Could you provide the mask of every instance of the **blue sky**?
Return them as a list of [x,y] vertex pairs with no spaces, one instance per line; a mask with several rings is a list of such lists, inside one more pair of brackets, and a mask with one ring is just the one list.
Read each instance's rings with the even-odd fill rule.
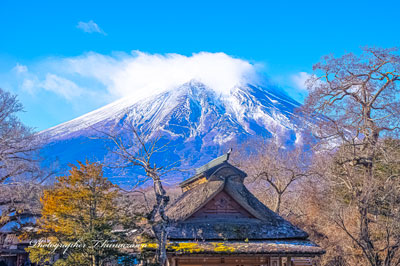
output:
[[[256,66],[260,72],[282,87],[297,100],[302,100],[306,93],[298,84],[306,74],[312,72],[312,66],[321,56],[331,53],[338,55],[348,52],[359,52],[359,46],[391,47],[400,45],[400,23],[398,17],[400,1],[250,1],[72,1],[22,1],[0,0],[0,87],[17,93],[25,108],[21,118],[26,124],[40,130],[59,124],[102,106],[124,95],[114,81],[103,78],[109,74],[121,73],[121,68],[138,56],[138,51],[142,52],[155,62],[154,55],[169,63],[165,54],[173,53],[189,59],[201,52],[216,53],[221,52],[232,57]],[[81,62],[82,66],[78,73],[76,69]],[[75,62],[71,71],[71,60]]]

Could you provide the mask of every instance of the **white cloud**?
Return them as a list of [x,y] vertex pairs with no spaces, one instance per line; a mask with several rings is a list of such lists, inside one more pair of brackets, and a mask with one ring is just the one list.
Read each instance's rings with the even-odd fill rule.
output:
[[19,74],[22,73],[26,73],[28,70],[27,66],[19,64],[18,62],[15,67],[12,69]]
[[291,79],[294,85],[297,89],[307,91],[306,81],[311,77],[311,75],[305,72],[300,72],[296,74],[291,76]]
[[78,28],[84,31],[84,32],[91,33],[99,33],[105,35],[107,34],[92,20],[91,20],[87,22],[81,22],[83,21],[78,22],[77,28]]
[[258,71],[259,67],[247,61],[229,56],[224,53],[214,53],[202,52],[188,56],[177,54],[151,54],[135,51],[130,54],[120,53],[109,56],[91,52],[78,57],[60,58],[50,58],[34,65],[22,75],[23,80],[19,77],[21,88],[33,95],[43,90],[57,94],[69,101],[77,101],[82,98],[94,96],[107,102],[128,96],[138,100],[176,87],[192,80],[196,80],[215,90],[217,93],[226,94],[237,85],[248,83],[259,84],[261,79]]
[[77,97],[81,96],[84,92],[84,90],[78,86],[78,85],[71,81],[53,74],[47,74],[45,80],[39,84],[39,86],[44,88],[45,90],[54,92],[55,93],[62,96],[67,99],[70,100],[75,97]]
[[22,83],[21,88],[25,91],[29,92],[30,94],[34,94],[35,88],[37,85],[36,86],[36,81],[28,78],[25,78]]
[[222,53],[211,53],[203,52],[187,56],[176,54],[168,54],[164,55],[156,54],[149,54],[136,51],[130,55],[122,54],[115,56],[107,56],[95,53],[91,53],[78,57],[65,59],[62,63],[64,65],[67,72],[87,78],[92,78],[104,85],[109,94],[113,95],[117,98],[128,96],[136,97],[137,99],[148,96],[176,87],[192,80],[198,80],[216,91],[220,93],[229,93],[230,90],[237,85],[250,82],[254,83],[258,81],[258,76],[256,67],[252,64],[244,60],[234,58]]
[[27,92],[32,95],[36,95],[41,89],[54,93],[68,100],[72,100],[73,98],[81,96],[85,93],[90,93],[79,86],[74,82],[66,78],[58,76],[54,74],[50,73],[45,74],[43,78],[39,78],[42,76],[41,73],[35,73],[28,71],[27,66],[21,66],[17,65],[14,69],[18,74],[21,89]]

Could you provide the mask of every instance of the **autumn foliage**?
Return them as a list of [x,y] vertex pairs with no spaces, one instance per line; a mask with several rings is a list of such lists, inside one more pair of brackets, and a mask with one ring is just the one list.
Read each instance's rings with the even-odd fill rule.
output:
[[102,244],[125,240],[123,235],[119,235],[113,231],[118,226],[130,223],[120,211],[116,202],[119,195],[119,189],[103,176],[101,164],[87,162],[85,164],[78,162],[79,166],[71,166],[70,175],[58,177],[54,187],[45,191],[41,199],[42,207],[41,217],[37,223],[38,230],[35,238],[42,240],[46,239],[46,243],[57,243],[65,245],[72,244],[74,248],[60,248],[55,251],[51,248],[44,248],[37,246],[29,247],[30,257],[33,262],[39,263],[51,260],[56,254],[60,256],[55,265],[102,265],[105,261],[120,253],[115,249],[102,247]]

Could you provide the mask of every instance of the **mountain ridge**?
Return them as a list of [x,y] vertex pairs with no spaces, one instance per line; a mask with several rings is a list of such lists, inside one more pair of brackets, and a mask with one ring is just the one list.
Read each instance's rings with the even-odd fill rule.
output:
[[135,102],[129,98],[124,98],[72,120],[39,133],[47,139],[47,143],[42,150],[42,154],[48,158],[57,158],[62,165],[86,158],[97,160],[101,160],[109,156],[109,148],[94,138],[103,131],[118,128],[120,124],[128,122],[141,131],[161,135],[163,140],[171,143],[171,147],[163,158],[157,158],[165,163],[165,158],[177,159],[184,162],[179,166],[186,167],[198,166],[219,155],[226,144],[230,142],[242,142],[255,138],[268,138],[275,134],[284,135],[294,144],[300,137],[300,130],[294,118],[294,110],[301,105],[274,87],[264,87],[248,84],[234,87],[229,93],[220,94],[200,82],[193,80],[175,88]]

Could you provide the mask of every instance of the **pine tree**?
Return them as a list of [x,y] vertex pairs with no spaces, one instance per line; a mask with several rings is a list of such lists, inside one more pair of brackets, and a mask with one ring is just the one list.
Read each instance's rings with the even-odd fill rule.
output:
[[[128,243],[125,234],[117,233],[114,229],[118,226],[129,225],[130,219],[124,215],[116,202],[120,193],[117,187],[110,182],[107,178],[103,177],[102,165],[88,162],[84,164],[78,161],[79,167],[73,166],[68,176],[57,177],[57,181],[52,189],[45,190],[41,200],[42,206],[41,217],[37,222],[38,230],[35,235],[41,239],[46,239],[47,243],[67,245],[71,245],[71,248],[60,247],[55,251],[61,258],[57,260],[55,265],[84,265],[101,266],[106,261],[120,254],[120,250],[109,246],[113,243]],[[49,260],[54,254],[54,247],[43,247],[43,241],[41,246],[33,244],[29,249],[31,261],[39,264]]]

